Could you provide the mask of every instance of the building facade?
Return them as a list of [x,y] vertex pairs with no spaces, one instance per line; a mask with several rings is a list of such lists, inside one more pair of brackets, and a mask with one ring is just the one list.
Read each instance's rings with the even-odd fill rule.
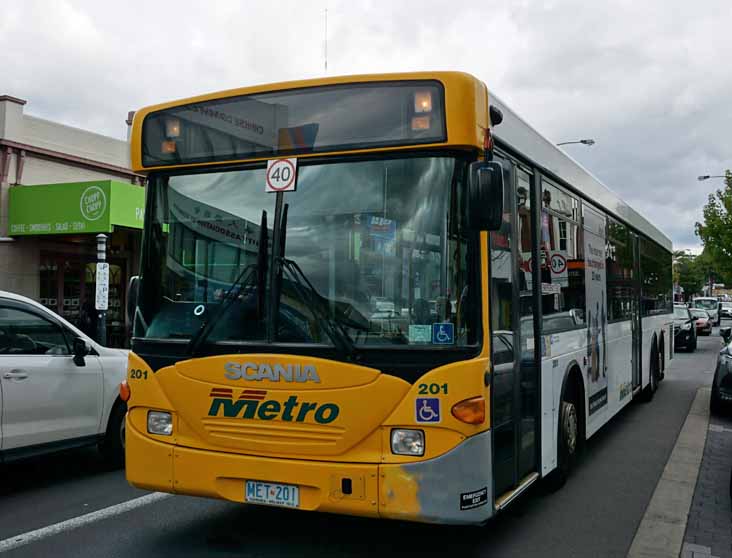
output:
[[135,274],[139,264],[140,243],[144,206],[144,179],[129,170],[129,147],[127,142],[25,114],[26,101],[6,95],[0,97],[0,289],[24,295],[38,301],[94,336],[96,325],[94,304],[96,265],[96,235],[106,233],[108,240],[107,260],[110,264],[109,307],[107,316],[108,345],[122,347],[127,344],[128,322],[125,311],[125,290],[130,276]]

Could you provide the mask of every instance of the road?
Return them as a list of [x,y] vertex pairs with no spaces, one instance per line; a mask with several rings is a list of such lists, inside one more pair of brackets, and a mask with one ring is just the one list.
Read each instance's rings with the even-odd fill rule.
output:
[[[700,338],[697,354],[678,353],[668,365],[665,379],[651,404],[633,403],[588,442],[585,454],[565,487],[550,495],[541,485],[531,490],[512,508],[482,528],[451,528],[315,514],[177,496],[150,501],[136,499],[146,494],[127,485],[123,471],[109,471],[94,450],[84,450],[3,467],[0,503],[0,552],[9,557],[64,557],[79,556],[140,558],[166,556],[277,556],[353,556],[432,555],[548,557],[625,556],[699,386],[710,383],[720,341],[716,328],[713,336]],[[91,516],[86,515],[128,501],[140,506],[109,517],[107,510]],[[22,539],[29,541],[12,549]],[[34,534],[27,533],[54,526]]]

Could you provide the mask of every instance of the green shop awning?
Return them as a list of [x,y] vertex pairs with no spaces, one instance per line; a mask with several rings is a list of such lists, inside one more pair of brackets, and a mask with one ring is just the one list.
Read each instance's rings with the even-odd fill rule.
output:
[[145,190],[140,186],[108,180],[97,181],[26,186],[14,186],[9,189],[9,236],[61,234],[107,233],[112,232],[114,226],[128,227],[141,229],[143,225]]

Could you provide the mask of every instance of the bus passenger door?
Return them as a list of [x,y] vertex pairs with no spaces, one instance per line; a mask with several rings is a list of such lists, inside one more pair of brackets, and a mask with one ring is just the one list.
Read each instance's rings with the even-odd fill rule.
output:
[[538,406],[538,382],[534,343],[532,259],[532,247],[531,176],[508,161],[496,159],[503,164],[505,190],[503,224],[499,231],[491,233],[489,237],[490,307],[493,373],[491,396],[492,429],[493,433],[494,495],[497,508],[507,502],[518,490],[527,477],[538,470],[538,435],[537,428]]

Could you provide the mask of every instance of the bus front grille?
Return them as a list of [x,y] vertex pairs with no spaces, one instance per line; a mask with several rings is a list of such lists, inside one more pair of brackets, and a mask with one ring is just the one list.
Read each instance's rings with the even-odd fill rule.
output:
[[224,419],[203,419],[203,425],[212,442],[223,444],[230,442],[288,446],[305,444],[310,446],[329,447],[336,446],[344,438],[345,428],[329,426],[295,424],[283,421],[248,421]]

